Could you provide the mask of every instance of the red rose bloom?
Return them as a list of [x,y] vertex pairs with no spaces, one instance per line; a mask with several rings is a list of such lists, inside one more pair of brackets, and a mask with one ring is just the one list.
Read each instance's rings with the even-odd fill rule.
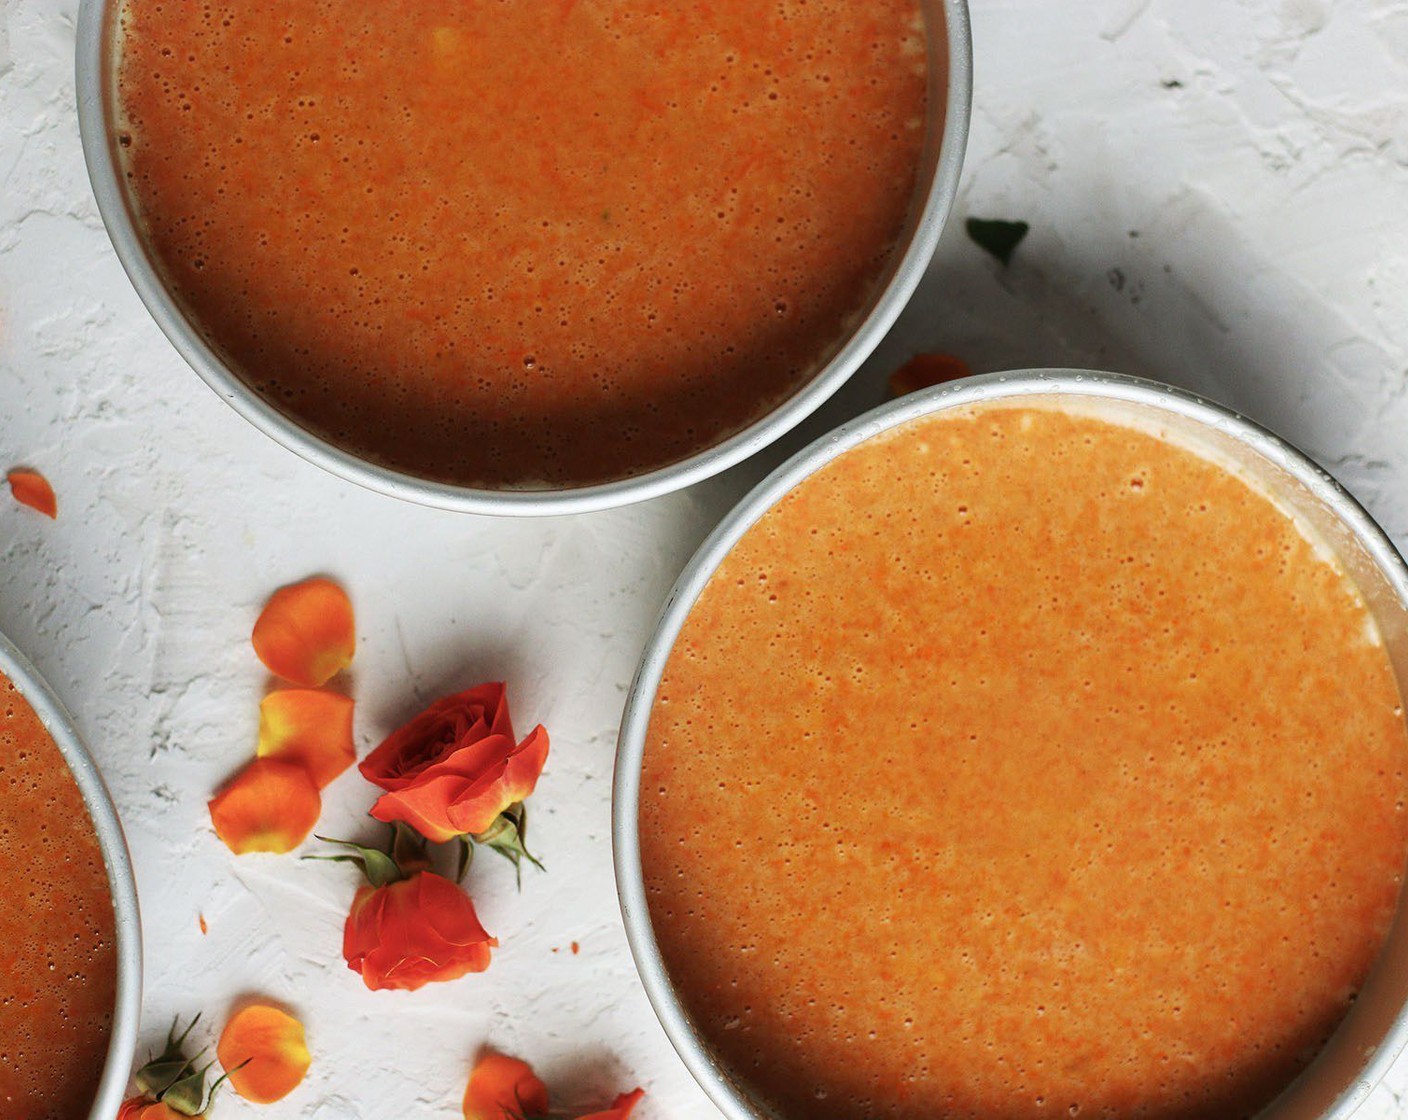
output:
[[364,777],[387,792],[372,806],[371,815],[384,822],[405,822],[431,841],[442,843],[461,835],[485,833],[500,814],[532,793],[545,763],[549,745],[547,732],[539,725],[520,744],[515,741],[503,683],[488,683],[440,700],[391,735],[359,765]]
[[488,968],[491,949],[499,943],[482,928],[471,900],[456,884],[432,872],[424,871],[382,887],[363,886],[357,893],[344,929],[343,953],[350,969],[359,973],[369,989],[415,990],[430,982],[450,980]]

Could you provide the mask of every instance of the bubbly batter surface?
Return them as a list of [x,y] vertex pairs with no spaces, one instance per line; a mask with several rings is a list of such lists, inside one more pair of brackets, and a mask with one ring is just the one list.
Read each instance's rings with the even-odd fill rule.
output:
[[196,321],[259,393],[307,427],[349,450],[424,477],[487,486],[572,486],[632,475],[674,461],[737,432],[805,384],[854,325],[888,264],[915,191],[926,117],[926,33],[917,0],[717,0],[708,4],[625,0],[488,0],[451,4],[404,0],[241,0],[240,4],[123,0],[118,80],[125,171],[155,256]]
[[791,1120],[1250,1117],[1304,1067],[1340,1021],[1378,953],[1397,903],[1408,844],[1408,730],[1392,669],[1355,588],[1266,497],[1204,458],[1138,431],[1054,410],[992,407],[913,423],[852,451],[802,484],[745,535],[694,605],[656,696],[644,762],[640,833],[652,918],[669,971],[688,1010],[727,1065]]
[[0,674],[0,883],[4,884],[0,918],[0,1114],[8,1120],[85,1120],[92,1104],[105,1061],[116,994],[115,926],[104,860],[85,805],[62,755],[32,709],[7,678]]

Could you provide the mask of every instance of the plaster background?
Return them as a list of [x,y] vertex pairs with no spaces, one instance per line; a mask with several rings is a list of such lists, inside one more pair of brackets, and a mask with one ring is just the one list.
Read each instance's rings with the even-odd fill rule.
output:
[[[97,216],[80,155],[72,73],[76,0],[0,0],[0,467],[23,462],[45,471],[59,493],[60,519],[52,524],[0,496],[0,624],[68,703],[106,776],[126,825],[143,901],[147,969],[143,1043],[156,1043],[172,1016],[206,1008],[209,1037],[237,998],[255,992],[286,1001],[305,1018],[315,1059],[308,1080],[282,1104],[260,1109],[227,1095],[220,1115],[375,1120],[391,1115],[455,1118],[471,1060],[484,1043],[534,1061],[561,1107],[600,1105],[638,1082],[648,1089],[640,1120],[715,1115],[666,1042],[634,975],[616,908],[609,845],[610,768],[623,696],[659,604],[690,553],[730,504],[789,450],[882,399],[887,371],[921,347],[958,352],[979,372],[1026,366],[1093,366],[1164,378],[1234,406],[1306,448],[1362,500],[1405,550],[1408,532],[1408,2],[1388,0],[981,0],[974,5],[977,110],[955,217],[920,292],[874,360],[826,408],[776,449],[692,490],[623,510],[532,523],[439,513],[366,492],[309,466],[250,427],[203,386],[162,337],[124,278]],[[356,880],[349,869],[274,857],[232,858],[209,831],[205,799],[252,752],[265,677],[247,642],[259,606],[275,587],[317,571],[340,579],[359,610],[358,737],[362,752],[433,697],[483,679],[506,678],[520,728],[546,723],[554,749],[534,803],[533,843],[551,867],[515,892],[507,864],[482,856],[469,879],[483,920],[503,943],[488,974],[414,993],[368,993],[340,961],[340,929]],[[1005,270],[962,235],[964,216],[1027,219],[1033,230]],[[327,790],[322,831],[358,836],[371,791],[353,771]],[[1359,1113],[1367,1120],[1408,1114],[1408,1058]]]

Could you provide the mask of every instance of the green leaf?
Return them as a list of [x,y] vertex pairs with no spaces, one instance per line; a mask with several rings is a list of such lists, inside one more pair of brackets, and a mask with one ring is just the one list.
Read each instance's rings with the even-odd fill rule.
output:
[[1004,267],[1009,264],[1016,248],[1029,232],[1030,227],[1027,222],[990,219],[968,218],[965,224],[966,233],[973,242],[999,260]]

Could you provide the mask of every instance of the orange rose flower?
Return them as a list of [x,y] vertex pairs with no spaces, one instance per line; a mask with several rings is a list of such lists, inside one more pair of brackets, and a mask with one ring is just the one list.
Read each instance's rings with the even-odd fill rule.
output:
[[359,973],[369,989],[415,990],[430,982],[450,980],[488,968],[491,949],[499,943],[482,928],[470,897],[451,881],[430,871],[423,871],[381,887],[363,886],[357,893],[344,929],[343,953],[349,968]]
[[546,1116],[549,1110],[549,1100],[546,1087],[525,1061],[491,1052],[481,1057],[472,1072],[463,1100],[463,1120],[511,1120],[516,1117],[533,1118]]
[[164,1103],[153,1101],[146,1097],[142,1096],[129,1099],[120,1106],[116,1120],[186,1120],[185,1114],[176,1111]]
[[608,1110],[596,1113],[580,1118],[580,1120],[628,1120],[636,1105],[644,1095],[644,1090],[638,1088],[628,1093],[619,1095]]
[[[463,1101],[463,1120],[546,1120],[551,1115],[547,1088],[525,1061],[489,1051],[481,1057],[472,1072]],[[609,1109],[580,1116],[580,1120],[628,1120],[637,1103],[644,1097],[644,1090],[638,1088],[630,1092],[618,1095]]]
[[374,805],[370,813],[382,822],[405,822],[433,842],[442,843],[460,836],[486,833],[504,812],[531,794],[545,763],[549,745],[547,733],[540,724],[520,744],[515,741],[503,683],[490,683],[444,698],[392,734],[360,764],[363,776],[386,791]]

